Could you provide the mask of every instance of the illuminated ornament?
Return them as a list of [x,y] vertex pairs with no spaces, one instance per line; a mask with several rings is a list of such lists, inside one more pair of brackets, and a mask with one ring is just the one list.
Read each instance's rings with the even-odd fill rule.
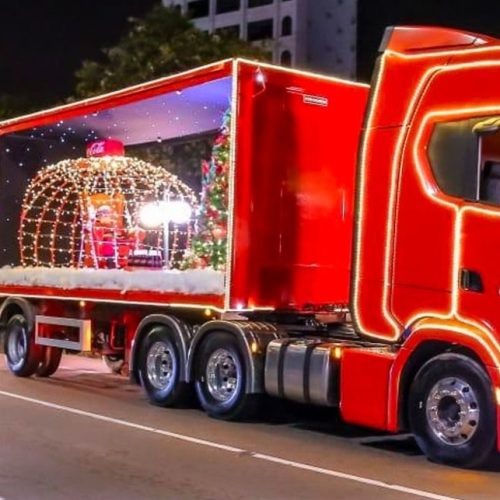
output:
[[226,238],[227,232],[227,231],[226,227],[222,226],[218,226],[214,228],[212,232],[213,235],[216,240],[221,240],[225,238]]
[[86,158],[64,160],[41,169],[29,184],[23,200],[19,234],[21,261],[23,266],[116,268],[131,266],[150,266],[179,267],[183,261],[185,251],[190,246],[194,223],[190,216],[197,207],[196,197],[193,191],[174,175],[162,168],[138,159],[124,156],[123,144],[112,139],[89,144]]

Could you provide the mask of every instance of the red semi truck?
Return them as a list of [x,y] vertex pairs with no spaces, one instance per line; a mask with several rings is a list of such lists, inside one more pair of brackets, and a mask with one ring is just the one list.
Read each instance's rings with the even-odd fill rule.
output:
[[[390,432],[411,430],[425,454],[436,461],[464,466],[478,466],[499,449],[500,361],[500,270],[497,253],[500,243],[500,41],[488,37],[442,28],[402,27],[387,29],[371,86],[244,60],[225,61],[99,97],[0,123],[3,262],[0,271],[1,318],[8,366],[16,376],[49,375],[56,371],[63,349],[102,352],[110,359],[123,362],[154,404],[168,407],[183,404],[194,391],[202,408],[213,418],[247,419],[267,395],[315,405],[338,407],[344,421]],[[182,167],[175,177],[143,158],[161,158],[165,147],[209,134],[219,153],[206,163],[202,188],[183,181]],[[201,213],[205,218],[203,245],[221,252],[215,265],[191,248],[199,241]]]

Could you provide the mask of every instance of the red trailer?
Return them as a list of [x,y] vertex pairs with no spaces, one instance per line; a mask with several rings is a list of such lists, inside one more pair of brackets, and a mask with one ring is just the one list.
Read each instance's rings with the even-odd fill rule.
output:
[[407,27],[387,29],[372,86],[243,60],[229,60],[89,100],[0,123],[0,163],[4,196],[0,201],[4,247],[0,253],[1,321],[8,365],[16,376],[48,376],[56,370],[63,349],[100,352],[127,368],[155,405],[172,406],[183,403],[194,388],[201,406],[211,416],[226,419],[248,418],[266,394],[310,404],[339,407],[345,421],[394,432],[409,428],[426,454],[435,460],[466,466],[479,465],[497,450],[500,392],[500,349],[497,332],[498,268],[494,259],[500,206],[497,181],[500,177],[500,43],[495,39],[448,29]]

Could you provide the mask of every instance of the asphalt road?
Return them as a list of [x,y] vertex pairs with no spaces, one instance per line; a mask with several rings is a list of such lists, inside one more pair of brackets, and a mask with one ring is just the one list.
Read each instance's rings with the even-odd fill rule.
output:
[[150,406],[138,388],[129,384],[127,380],[107,373],[99,360],[66,356],[62,367],[52,379],[18,379],[8,373],[2,358],[0,362],[0,499],[147,499],[151,498],[228,499],[286,498],[291,499],[385,499],[446,498],[489,499],[500,498],[500,466],[493,466],[490,470],[468,471],[432,464],[421,455],[409,436],[389,436],[338,424],[334,412],[269,402],[266,414],[261,421],[244,424],[221,422],[210,419],[197,409],[167,410]]

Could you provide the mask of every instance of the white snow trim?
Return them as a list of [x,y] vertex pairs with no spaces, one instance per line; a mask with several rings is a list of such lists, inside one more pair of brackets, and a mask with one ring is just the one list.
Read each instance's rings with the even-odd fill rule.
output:
[[80,288],[114,290],[119,290],[123,293],[134,290],[177,293],[198,295],[203,294],[211,294],[222,295],[224,291],[224,273],[210,269],[188,270],[183,271],[173,270],[118,270],[27,267],[7,267],[0,268],[0,284],[4,285],[38,287],[53,287],[67,290]]

